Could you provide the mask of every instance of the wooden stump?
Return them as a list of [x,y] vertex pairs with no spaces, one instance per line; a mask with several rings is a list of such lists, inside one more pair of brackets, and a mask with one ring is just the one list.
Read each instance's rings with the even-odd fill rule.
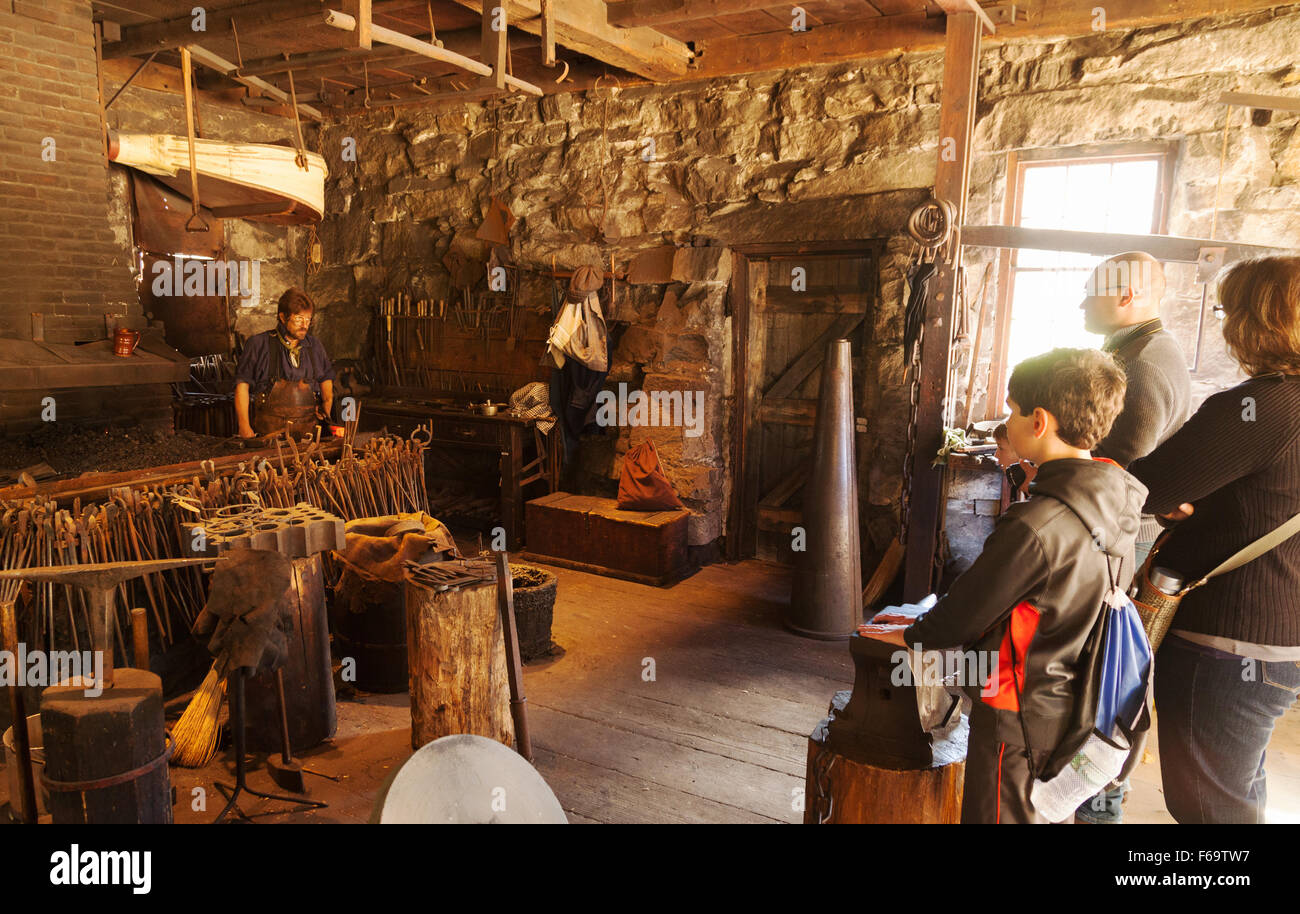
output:
[[442,736],[465,733],[485,736],[513,747],[514,730],[510,709],[506,654],[494,583],[463,588],[457,592],[437,592],[411,581],[404,583],[412,724],[412,747],[416,749]]
[[[41,701],[41,719],[46,755],[45,777],[52,782],[47,802],[54,824],[170,824],[173,819],[168,765],[163,757],[165,737],[161,679],[155,674],[125,667],[115,671],[114,685],[91,698],[79,684],[46,688]],[[138,772],[122,783],[84,789],[68,789],[73,782],[88,782]]]
[[[293,560],[293,583],[282,598],[289,604],[291,622],[285,637],[288,652],[282,668],[291,747],[295,753],[314,747],[333,735],[337,728],[336,709],[321,556],[316,554]],[[246,736],[248,747],[253,751],[280,752],[282,743],[277,689],[274,671],[249,678],[246,685]]]
[[824,824],[957,824],[960,820],[968,724],[964,721],[952,735],[934,744],[934,764],[925,770],[896,770],[876,767],[858,762],[830,751],[825,744],[830,717],[823,719],[810,737],[806,784],[804,824],[816,824],[829,812]]

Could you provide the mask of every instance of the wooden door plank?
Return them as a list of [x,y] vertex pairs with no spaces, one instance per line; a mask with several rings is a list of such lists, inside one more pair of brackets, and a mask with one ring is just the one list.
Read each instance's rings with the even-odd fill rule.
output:
[[845,337],[861,324],[865,314],[845,314],[837,318],[771,386],[764,394],[764,399],[782,399],[788,397],[821,363],[824,359],[826,348],[830,341]]

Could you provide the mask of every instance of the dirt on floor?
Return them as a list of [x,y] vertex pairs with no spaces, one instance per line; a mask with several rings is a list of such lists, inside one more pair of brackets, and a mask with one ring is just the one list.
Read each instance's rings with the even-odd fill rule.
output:
[[82,428],[76,429],[60,428],[52,424],[30,433],[0,437],[0,477],[17,475],[18,471],[45,462],[61,476],[75,476],[88,472],[132,470],[196,461],[238,453],[244,449],[243,440],[199,435],[186,431],[175,433],[116,427],[96,429]]

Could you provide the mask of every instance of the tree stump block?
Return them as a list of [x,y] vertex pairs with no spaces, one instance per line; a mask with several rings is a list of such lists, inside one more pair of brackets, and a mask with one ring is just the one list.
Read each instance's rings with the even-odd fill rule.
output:
[[[161,678],[151,673],[130,668],[116,669],[113,685],[94,697],[87,696],[81,684],[53,686],[44,691],[41,702],[41,719],[46,755],[45,777],[50,790],[47,803],[54,824],[171,824],[172,810],[169,771],[164,755],[165,739]],[[122,782],[69,790],[73,782],[110,780],[129,774]]]
[[[282,598],[289,607],[290,626],[285,633],[287,653],[282,669],[291,748],[296,752],[314,747],[333,735],[337,728],[336,705],[321,557],[320,553],[293,560],[293,582]],[[279,752],[282,747],[278,691],[274,672],[263,672],[248,679],[246,685],[246,737],[248,746],[252,751]]]
[[437,592],[409,580],[403,586],[406,614],[413,750],[441,737],[454,734],[476,734],[514,746],[514,727],[510,711],[507,663],[501,621],[497,605],[495,583],[462,588],[457,592]]
[[[898,770],[871,766],[840,755],[827,748],[826,739],[831,716],[822,720],[810,736],[806,783],[804,824],[957,824],[960,820],[966,750],[969,726],[965,717],[951,735],[935,741],[933,748],[934,762],[928,769]],[[832,703],[832,715],[837,705],[842,708],[850,692],[837,693]]]

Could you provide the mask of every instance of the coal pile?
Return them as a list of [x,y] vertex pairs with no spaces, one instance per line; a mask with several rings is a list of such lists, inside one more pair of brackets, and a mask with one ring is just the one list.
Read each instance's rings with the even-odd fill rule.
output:
[[47,464],[61,476],[75,476],[89,472],[108,472],[147,468],[196,461],[238,453],[244,449],[243,440],[200,435],[186,431],[172,433],[131,428],[59,428],[52,424],[27,434],[0,437],[0,476],[15,475],[21,469],[42,463]]

